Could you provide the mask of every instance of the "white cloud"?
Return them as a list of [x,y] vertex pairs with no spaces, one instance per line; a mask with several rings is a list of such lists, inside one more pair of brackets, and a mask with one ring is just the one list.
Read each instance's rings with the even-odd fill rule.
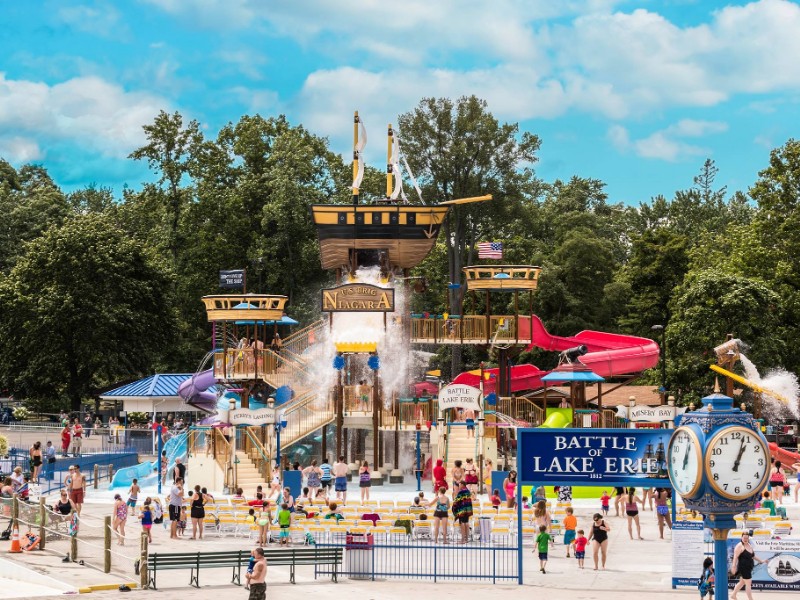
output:
[[123,158],[145,140],[142,125],[151,122],[160,109],[168,108],[167,102],[158,97],[144,92],[127,92],[118,86],[98,77],[77,77],[51,86],[44,83],[22,80],[7,79],[4,73],[0,72],[0,130],[13,130],[20,141],[9,147],[20,155],[30,153],[38,159],[43,158],[49,143],[69,141],[108,157]]
[[23,164],[28,162],[40,160],[43,156],[41,149],[35,140],[18,136],[11,136],[9,137],[0,137],[0,156],[12,164]]
[[707,148],[683,141],[683,138],[700,138],[710,134],[719,134],[729,129],[726,123],[715,121],[706,121],[683,119],[674,124],[640,139],[632,140],[627,129],[620,125],[612,125],[607,132],[607,137],[614,147],[621,152],[633,151],[639,157],[663,160],[673,162],[689,157],[701,155],[708,155],[711,151]]
[[120,22],[120,13],[109,3],[104,3],[92,6],[83,4],[75,5],[63,5],[58,8],[56,15],[59,20],[75,30],[103,37],[119,39],[121,35],[129,33],[126,25]]

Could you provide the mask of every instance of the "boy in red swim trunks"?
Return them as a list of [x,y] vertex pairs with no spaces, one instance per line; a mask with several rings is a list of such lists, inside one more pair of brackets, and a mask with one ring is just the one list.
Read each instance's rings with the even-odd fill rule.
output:
[[583,530],[579,529],[577,532],[577,537],[572,541],[572,545],[574,545],[574,553],[577,560],[578,560],[579,568],[583,569],[584,567],[585,549],[588,542]]

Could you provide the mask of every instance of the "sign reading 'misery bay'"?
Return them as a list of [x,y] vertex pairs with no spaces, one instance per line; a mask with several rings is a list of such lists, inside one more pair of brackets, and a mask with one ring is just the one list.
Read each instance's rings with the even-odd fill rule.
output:
[[343,285],[335,288],[322,290],[322,311],[331,312],[394,312],[394,289],[359,283]]

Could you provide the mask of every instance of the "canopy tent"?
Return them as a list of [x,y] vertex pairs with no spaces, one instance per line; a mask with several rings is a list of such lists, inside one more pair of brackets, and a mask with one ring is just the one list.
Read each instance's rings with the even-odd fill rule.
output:
[[[510,389],[512,393],[536,389],[543,387],[542,378],[547,372],[531,364],[510,366],[510,378],[511,382]],[[468,385],[474,387],[480,387],[481,370],[474,370],[459,374],[451,383]],[[485,395],[495,392],[499,372],[499,368],[483,369],[484,377],[483,389]]]
[[430,397],[434,397],[438,394],[439,386],[431,382],[424,381],[422,382],[414,383],[411,387],[414,397],[420,398],[426,396]]

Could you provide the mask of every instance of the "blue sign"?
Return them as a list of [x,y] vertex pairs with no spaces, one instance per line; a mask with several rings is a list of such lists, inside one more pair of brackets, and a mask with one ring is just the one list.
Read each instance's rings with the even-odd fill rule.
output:
[[613,487],[671,487],[667,472],[666,449],[672,431],[664,429],[559,429],[526,428],[517,430],[518,448],[518,472],[521,482],[528,484],[575,485],[603,485]]

